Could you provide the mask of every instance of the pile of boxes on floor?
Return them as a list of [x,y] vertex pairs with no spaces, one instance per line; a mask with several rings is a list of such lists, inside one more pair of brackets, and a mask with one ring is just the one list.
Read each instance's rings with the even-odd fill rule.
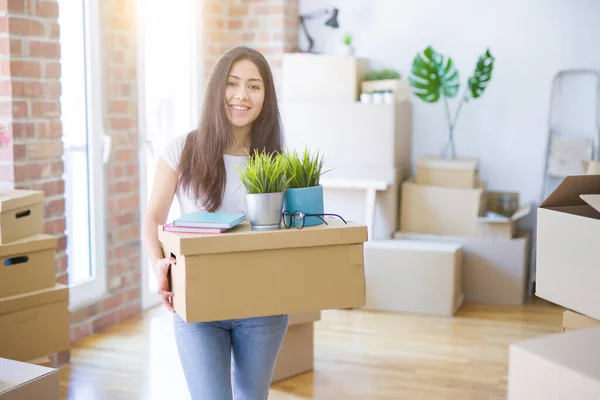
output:
[[69,349],[68,286],[56,283],[56,258],[57,238],[43,233],[43,210],[44,192],[35,190],[12,190],[0,194],[0,398],[59,399],[59,385],[58,370],[54,369],[48,356]]
[[416,175],[401,184],[401,194],[399,229],[390,239],[374,240],[365,243],[366,309],[447,316],[453,316],[465,301],[493,304],[522,304],[526,298],[529,257],[529,233],[517,231],[517,221],[530,213],[531,206],[520,206],[518,193],[488,191],[484,182],[479,179],[479,161],[475,159],[461,159],[449,160],[433,157],[423,157],[416,162]]
[[509,355],[508,400],[600,399],[600,262],[598,258],[600,238],[600,175],[567,176],[558,187],[543,201],[538,210],[536,253],[536,296],[566,308],[563,317],[563,333],[557,333],[529,339],[511,345]]

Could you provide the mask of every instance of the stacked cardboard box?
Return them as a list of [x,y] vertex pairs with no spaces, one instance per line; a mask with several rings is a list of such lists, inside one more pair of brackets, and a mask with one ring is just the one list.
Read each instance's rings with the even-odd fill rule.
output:
[[394,235],[395,240],[416,240],[460,245],[462,250],[462,286],[466,301],[496,304],[522,304],[526,297],[527,268],[529,259],[529,233],[517,230],[518,221],[530,213],[530,206],[520,206],[519,193],[489,191],[479,176],[479,159],[466,159],[447,160],[434,157],[423,157],[416,162],[416,175],[402,184],[399,229]]
[[563,333],[535,338],[513,344],[510,352],[509,367],[508,398],[512,400],[565,399],[600,399],[600,292],[597,287],[600,280],[600,270],[597,257],[600,232],[600,175],[567,176],[538,208],[536,259],[536,295],[568,309],[563,314]]
[[57,241],[56,237],[42,233],[44,192],[33,190],[12,190],[0,194],[0,327],[0,357],[20,361],[29,361],[68,349],[69,339],[68,287],[56,283],[56,253]]

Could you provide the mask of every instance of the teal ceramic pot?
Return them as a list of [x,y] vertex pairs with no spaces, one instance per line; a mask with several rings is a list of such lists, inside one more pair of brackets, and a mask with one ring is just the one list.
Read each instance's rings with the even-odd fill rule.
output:
[[[305,214],[323,214],[324,212],[323,187],[321,185],[305,188],[290,188],[286,189],[284,203],[284,209],[292,213],[295,211],[299,211]],[[304,226],[313,226],[323,224],[323,221],[317,217],[306,217]]]

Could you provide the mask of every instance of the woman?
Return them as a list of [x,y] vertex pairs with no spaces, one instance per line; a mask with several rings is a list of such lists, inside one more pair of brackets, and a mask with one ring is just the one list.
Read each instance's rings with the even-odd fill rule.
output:
[[[143,243],[153,266],[165,307],[174,312],[167,276],[169,268],[177,268],[174,259],[163,255],[157,236],[158,225],[165,224],[175,194],[183,214],[198,211],[240,213],[246,212],[245,193],[236,168],[247,163],[247,156],[256,149],[277,152],[282,151],[282,138],[280,118],[272,75],[266,59],[258,52],[246,47],[236,47],[223,55],[216,64],[209,79],[205,97],[203,113],[198,129],[173,140],[164,151],[158,162],[147,213],[143,222]],[[267,398],[276,360],[288,327],[288,315],[282,315],[201,323],[186,323],[173,312],[175,337],[188,386],[193,399],[211,399],[225,400],[233,398],[232,389],[236,399],[258,400]]]

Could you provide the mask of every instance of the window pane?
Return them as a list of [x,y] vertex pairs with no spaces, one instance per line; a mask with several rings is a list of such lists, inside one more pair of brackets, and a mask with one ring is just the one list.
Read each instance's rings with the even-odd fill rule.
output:
[[60,38],[61,46],[61,82],[62,88],[61,101],[63,132],[65,173],[66,224],[69,283],[73,284],[87,280],[92,277],[90,243],[90,207],[89,196],[90,190],[87,127],[86,72],[84,14],[83,2],[79,0],[60,0],[60,12],[59,21],[61,32]]

